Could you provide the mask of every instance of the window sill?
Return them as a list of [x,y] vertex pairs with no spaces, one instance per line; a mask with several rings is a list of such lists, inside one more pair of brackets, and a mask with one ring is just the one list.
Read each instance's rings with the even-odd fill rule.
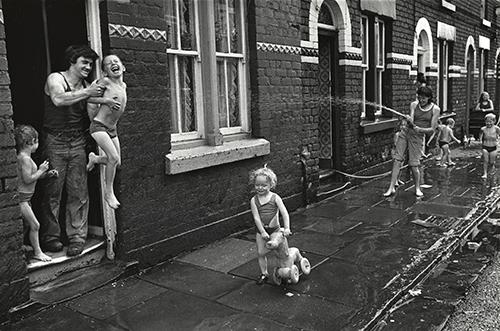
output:
[[482,24],[487,27],[490,28],[491,28],[491,21],[484,19],[482,19]]
[[443,7],[453,12],[457,11],[456,10],[456,6],[448,1],[444,0],[442,0],[441,3],[442,3],[442,7]]
[[266,155],[270,154],[270,142],[264,139],[246,139],[244,140],[230,141],[218,146],[201,146],[188,149],[176,150],[166,155],[166,174],[172,175],[215,166]]
[[395,118],[385,118],[381,117],[383,118],[377,118],[373,121],[362,119],[360,125],[363,130],[363,133],[366,134],[378,132],[386,130],[396,128],[398,121],[399,123],[399,119]]

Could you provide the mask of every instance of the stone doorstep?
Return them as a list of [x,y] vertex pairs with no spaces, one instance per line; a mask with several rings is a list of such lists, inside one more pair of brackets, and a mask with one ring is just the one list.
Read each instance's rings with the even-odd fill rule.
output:
[[[485,200],[477,204],[469,213],[465,218],[469,220],[469,224],[462,229],[455,231],[449,231],[430,248],[423,253],[422,261],[425,260],[426,255],[431,255],[432,251],[439,250],[433,254],[431,262],[420,272],[415,276],[405,281],[404,274],[399,277],[399,281],[392,282],[388,287],[392,288],[394,295],[380,307],[376,310],[376,314],[372,318],[359,328],[361,330],[370,330],[376,326],[386,315],[390,310],[403,296],[408,294],[410,290],[426,279],[427,275],[433,271],[441,262],[449,258],[454,251],[464,245],[468,240],[468,238],[477,234],[477,227],[491,215],[497,212],[498,205],[500,201],[500,195],[499,188],[491,193]],[[406,270],[409,275],[411,270]],[[414,265],[413,269],[418,267]]]

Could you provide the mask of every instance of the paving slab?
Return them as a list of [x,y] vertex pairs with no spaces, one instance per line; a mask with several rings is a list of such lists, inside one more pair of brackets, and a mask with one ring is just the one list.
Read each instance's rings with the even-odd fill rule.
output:
[[21,331],[44,331],[48,330],[53,331],[87,331],[91,330],[104,331],[116,331],[123,330],[112,325],[81,314],[61,305],[59,305],[51,309],[43,311],[43,312],[17,323],[12,326],[12,330]]
[[412,207],[412,211],[416,213],[422,213],[441,216],[452,217],[465,217],[471,210],[473,206],[464,206],[439,203],[425,202],[418,202]]
[[351,212],[357,207],[351,207],[341,202],[335,200],[329,201],[330,200],[320,203],[312,208],[307,209],[302,213],[307,216],[320,217],[326,218],[334,220]]
[[[260,269],[258,263],[258,259],[256,258],[228,272],[233,275],[245,278],[252,280],[256,280],[260,273]],[[312,253],[303,253],[303,256],[309,260],[312,269],[311,273],[313,272],[318,264],[324,262],[327,258],[323,256]],[[300,282],[309,277],[309,276],[300,275]]]
[[139,279],[135,277],[131,277],[124,280],[119,280],[71,301],[64,305],[74,310],[97,319],[105,319],[120,312],[149,299],[166,291],[166,289],[161,287]]
[[[182,263],[177,261],[172,261],[160,265],[138,275],[139,278],[157,285],[186,293],[211,299],[215,299],[225,294],[241,287],[245,284],[246,280],[234,276],[189,264]],[[253,274],[254,278],[258,273]],[[256,265],[258,270],[258,263]]]
[[180,261],[204,267],[210,269],[222,272],[227,272],[257,256],[256,245],[250,241],[234,238],[229,238],[210,245],[201,249],[195,251],[175,258]]
[[227,330],[227,324],[238,325],[249,321],[261,326],[261,330],[286,330],[283,325],[267,319],[265,317],[251,316],[216,302],[200,298],[190,295],[170,290],[167,291],[131,308],[121,312],[106,320],[107,322],[128,330],[140,331],[171,330]]
[[217,300],[218,302],[235,309],[259,315],[287,325],[294,326],[300,329],[313,330],[338,330],[347,324],[350,317],[355,313],[355,309],[317,297],[303,294],[294,294],[288,297],[287,293],[291,293],[285,288],[275,286],[265,285],[259,286],[251,283],[246,285],[240,290],[231,292]]
[[330,256],[337,252],[342,248],[348,245],[350,242],[349,240],[340,236],[321,233],[310,231],[303,231],[293,235],[288,238],[289,246],[292,247],[297,247],[301,251],[309,253],[313,253],[319,255],[326,256]]
[[314,269],[308,277],[293,285],[288,285],[289,288],[300,293],[326,299],[354,308],[358,308],[377,303],[384,286],[393,278],[395,274],[394,270],[382,269],[375,266],[370,266],[358,265],[333,258],[321,264]]
[[399,219],[404,216],[404,212],[405,211],[391,208],[386,208],[378,206],[373,207],[369,206],[365,206],[343,217],[343,219],[359,222],[368,223],[375,223],[383,225],[388,225],[392,224]]
[[321,218],[314,223],[304,228],[304,230],[312,231],[320,233],[330,234],[337,235],[341,235],[353,229],[362,224],[362,222],[345,219],[341,218],[342,219],[335,219]]

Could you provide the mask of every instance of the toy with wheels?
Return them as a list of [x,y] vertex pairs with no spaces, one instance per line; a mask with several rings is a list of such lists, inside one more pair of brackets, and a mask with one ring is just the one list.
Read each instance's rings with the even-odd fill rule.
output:
[[307,258],[303,257],[297,247],[289,247],[287,239],[284,233],[284,228],[279,228],[270,235],[270,239],[266,242],[266,248],[270,251],[267,253],[268,263],[268,268],[271,272],[271,278],[275,284],[280,285],[283,280],[295,284],[299,282],[299,267],[304,275],[309,275],[311,270],[310,264]]

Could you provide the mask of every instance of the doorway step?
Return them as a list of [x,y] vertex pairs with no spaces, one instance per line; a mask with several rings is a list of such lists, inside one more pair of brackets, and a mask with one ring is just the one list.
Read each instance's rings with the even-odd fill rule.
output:
[[345,189],[349,188],[351,184],[345,181],[345,177],[338,174],[336,172],[334,169],[321,169],[319,173],[319,181],[318,200],[323,200],[332,196],[340,192]]

